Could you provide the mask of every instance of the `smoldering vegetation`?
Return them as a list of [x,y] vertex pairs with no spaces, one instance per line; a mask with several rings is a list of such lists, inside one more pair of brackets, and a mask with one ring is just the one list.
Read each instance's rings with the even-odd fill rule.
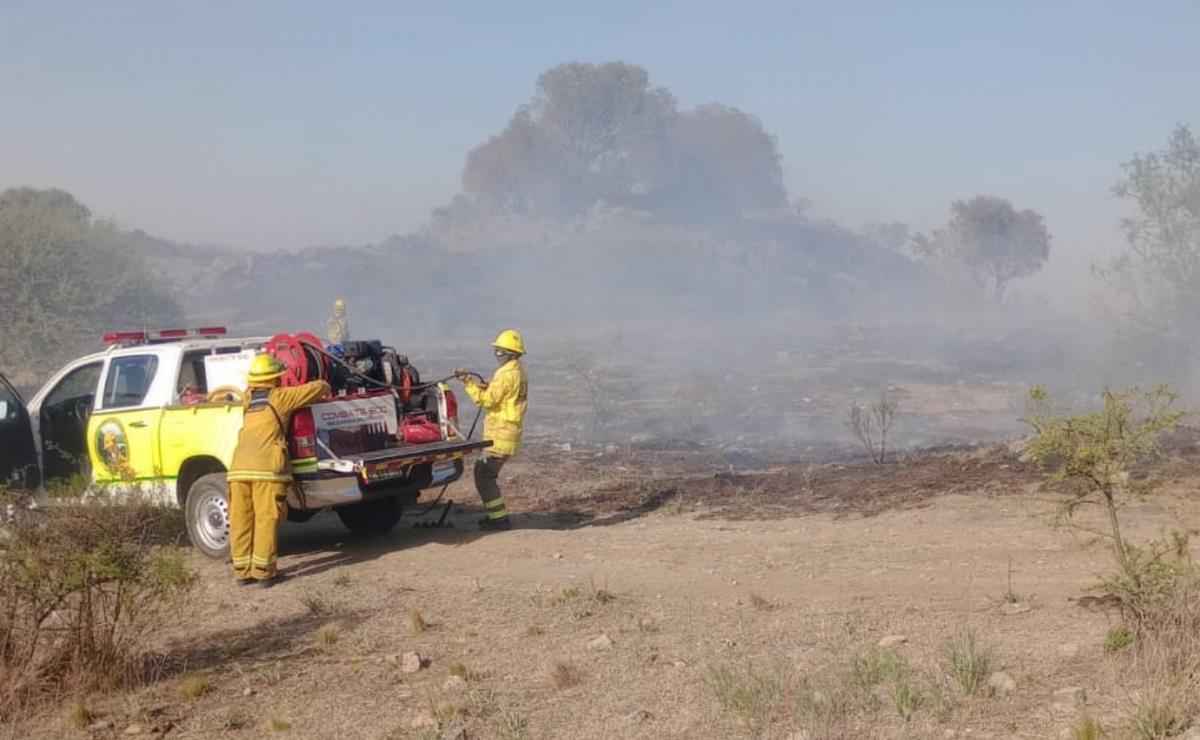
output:
[[353,336],[379,337],[409,353],[430,378],[461,364],[489,370],[488,342],[501,327],[518,327],[527,336],[532,381],[530,435],[555,444],[715,446],[733,459],[847,453],[856,443],[845,425],[850,408],[888,395],[897,406],[894,444],[905,447],[995,439],[1018,432],[1026,389],[1035,382],[1081,401],[1101,386],[1172,379],[1189,385],[1191,353],[1123,313],[1133,279],[1107,294],[1110,314],[1057,316],[1005,289],[1043,267],[1052,247],[1051,227],[1029,205],[985,194],[948,204],[948,223],[927,235],[900,223],[858,228],[813,219],[783,186],[783,166],[774,137],[753,115],[718,103],[685,108],[637,66],[613,63],[562,65],[546,71],[503,129],[467,154],[460,192],[419,231],[366,245],[262,253],[180,244],[133,230],[126,238],[194,324],[222,324],[247,335],[321,329],[334,298],[347,299]]

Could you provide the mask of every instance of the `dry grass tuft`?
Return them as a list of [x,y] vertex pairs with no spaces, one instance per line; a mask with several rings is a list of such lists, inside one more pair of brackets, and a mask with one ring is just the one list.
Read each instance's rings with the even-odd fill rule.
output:
[[408,623],[408,629],[411,635],[415,635],[422,634],[428,629],[428,625],[418,609],[413,609],[410,613]]
[[1069,737],[1073,740],[1099,740],[1104,737],[1104,733],[1098,722],[1089,714],[1085,712],[1080,716],[1076,722],[1070,729]]
[[580,685],[584,679],[584,675],[581,669],[573,663],[568,661],[556,661],[549,667],[549,678],[554,687],[563,690]]
[[1127,717],[1129,726],[1135,736],[1141,740],[1165,740],[1183,733],[1190,724],[1190,716],[1185,713],[1186,699],[1169,690],[1151,690],[1133,695]]
[[272,732],[284,732],[290,730],[292,726],[291,723],[281,718],[272,716],[267,720],[266,725],[267,729]]
[[201,675],[194,675],[184,678],[181,682],[179,688],[179,692],[182,698],[187,699],[196,699],[208,693],[211,689],[211,685],[208,677]]
[[241,715],[232,709],[226,708],[218,712],[214,718],[214,724],[217,730],[221,732],[232,732],[245,727],[245,722]]
[[518,714],[511,710],[503,710],[497,720],[497,727],[501,736],[507,740],[522,740],[526,737],[525,732],[527,724],[525,720]]
[[348,587],[351,583],[351,578],[348,572],[343,571],[333,578],[333,584],[339,587]]
[[325,613],[329,610],[329,605],[325,598],[320,594],[315,592],[308,592],[299,596],[299,600],[311,615],[318,616]]
[[324,650],[332,647],[337,643],[340,635],[339,627],[335,624],[330,623],[322,626],[316,631],[316,643],[319,648]]
[[536,624],[532,624],[527,627],[524,633],[524,637],[538,637],[546,635],[546,630],[541,626]]
[[67,726],[77,730],[81,730],[85,729],[94,721],[95,717],[91,711],[86,706],[82,700],[76,700],[69,705],[66,711],[64,718]]
[[457,676],[469,682],[476,682],[486,677],[486,673],[473,670],[463,663],[457,661],[450,664],[448,671],[449,675],[453,676]]
[[963,629],[946,646],[946,661],[954,684],[965,697],[978,692],[985,684],[990,671],[991,661],[990,652],[980,644],[974,632]]
[[722,709],[733,716],[751,735],[758,736],[769,721],[789,684],[788,676],[781,670],[761,672],[749,667],[739,671],[726,664],[718,664],[708,671],[708,688]]
[[755,592],[751,592],[748,597],[750,606],[757,611],[766,612],[773,610],[775,606],[773,603]]

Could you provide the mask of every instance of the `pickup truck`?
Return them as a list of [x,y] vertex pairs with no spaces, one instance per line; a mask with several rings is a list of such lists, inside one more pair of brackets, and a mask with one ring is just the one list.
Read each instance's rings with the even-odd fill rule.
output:
[[[13,423],[0,426],[12,458],[0,482],[23,480],[26,485],[82,478],[85,485],[127,491],[133,489],[184,510],[188,537],[198,550],[213,558],[227,557],[229,532],[226,474],[242,423],[241,393],[250,359],[276,338],[226,338],[221,328],[107,334],[108,349],[75,360],[54,373],[23,409],[19,395],[6,383],[0,387],[0,417]],[[295,413],[287,432],[295,484],[288,495],[289,521],[305,521],[321,510],[332,509],[353,533],[380,533],[397,525],[405,506],[416,504],[422,490],[451,482],[462,476],[465,455],[490,443],[463,439],[457,428],[457,400],[445,384],[414,385],[415,370],[401,357],[404,381],[380,370],[380,342],[354,343],[375,357],[339,362],[340,374],[330,379],[335,394]]]

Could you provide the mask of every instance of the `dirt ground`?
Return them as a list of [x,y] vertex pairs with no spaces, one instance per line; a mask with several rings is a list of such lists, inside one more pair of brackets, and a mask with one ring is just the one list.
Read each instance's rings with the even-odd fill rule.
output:
[[[95,730],[69,730],[56,708],[8,730],[11,737],[126,737],[127,727],[177,737],[400,738],[404,737],[575,738],[819,737],[822,731],[845,737],[1049,738],[1068,732],[1084,707],[1111,736],[1122,738],[1130,656],[1102,649],[1115,616],[1081,607],[1078,597],[1112,568],[1110,551],[1077,528],[1054,528],[1051,516],[1065,499],[1004,447],[937,451],[878,466],[856,462],[757,468],[709,459],[696,450],[561,449],[535,444],[502,475],[517,529],[483,536],[473,530],[478,506],[454,506],[454,529],[416,529],[410,517],[390,536],[354,540],[330,514],[282,529],[282,567],[294,577],[273,589],[236,589],[225,564],[191,557],[202,578],[197,593],[156,648],[168,656],[158,681],[125,696],[92,697],[88,705],[99,718]],[[885,697],[851,713],[839,730],[819,727],[801,713],[775,712],[762,728],[749,728],[719,704],[710,685],[713,667],[788,672],[821,686],[886,636],[903,636],[897,648],[927,697],[906,722]],[[1125,512],[1133,537],[1145,540],[1172,528],[1200,526],[1200,505],[1191,497],[1200,475],[1194,441],[1177,444],[1165,487]],[[945,704],[930,699],[946,681],[945,644],[964,629],[972,630],[1016,689]],[[1055,690],[1083,687],[1083,707],[1054,707]],[[179,689],[185,676],[206,676],[202,694],[188,699]],[[456,502],[474,503],[471,484],[461,481],[446,494]],[[423,668],[406,673],[404,655],[418,652]],[[337,640],[319,644],[318,631],[335,624]],[[419,611],[426,628],[412,629],[412,611]],[[1084,510],[1076,523],[1091,524],[1094,513]]]

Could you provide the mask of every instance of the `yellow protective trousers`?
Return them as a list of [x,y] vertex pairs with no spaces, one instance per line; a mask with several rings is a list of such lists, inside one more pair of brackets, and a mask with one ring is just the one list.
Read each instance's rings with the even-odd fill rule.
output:
[[276,576],[277,544],[277,531],[280,520],[286,517],[287,508],[286,503],[287,483],[272,481],[230,480],[229,485],[231,540],[231,553],[235,576],[239,580],[266,580]]

